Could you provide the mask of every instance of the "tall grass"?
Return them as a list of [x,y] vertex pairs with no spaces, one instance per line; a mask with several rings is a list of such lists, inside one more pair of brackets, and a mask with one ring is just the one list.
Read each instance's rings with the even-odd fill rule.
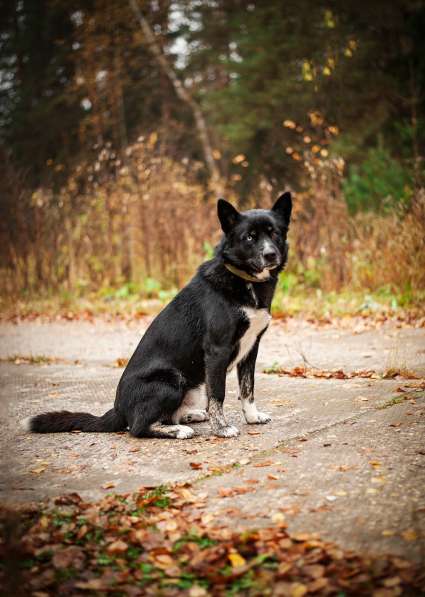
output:
[[[112,293],[121,298],[136,292],[149,297],[168,298],[174,289],[181,287],[193,273],[200,262],[212,254],[212,248],[220,236],[215,205],[217,193],[207,192],[200,179],[198,165],[173,161],[156,150],[156,139],[151,136],[129,147],[124,158],[120,159],[107,147],[102,150],[94,164],[79,168],[61,189],[44,188],[27,197],[24,190],[10,199],[9,228],[2,232],[2,251],[0,263],[0,292],[10,298],[65,291],[81,296],[94,291],[105,297]],[[294,214],[290,234],[291,253],[288,269],[280,281],[280,293],[349,290],[371,292],[385,288],[390,292],[404,293],[406,300],[414,300],[425,288],[425,190],[418,190],[408,208],[384,214],[368,213],[349,214],[341,189],[342,164],[330,159],[311,168],[307,191],[294,195]],[[254,199],[245,198],[244,205],[270,206],[276,196],[269,185],[263,184]],[[231,186],[222,184],[226,197],[237,202]],[[19,181],[15,180],[12,192],[18,193]]]

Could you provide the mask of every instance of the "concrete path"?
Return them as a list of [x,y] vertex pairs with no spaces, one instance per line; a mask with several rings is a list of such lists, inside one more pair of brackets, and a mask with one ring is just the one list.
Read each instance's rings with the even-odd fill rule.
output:
[[[198,492],[207,493],[210,516],[236,527],[266,525],[285,516],[291,531],[316,532],[347,547],[391,552],[425,562],[425,393],[419,379],[308,379],[265,374],[261,371],[277,362],[287,368],[303,364],[303,360],[320,369],[342,369],[346,372],[371,369],[381,372],[391,366],[425,378],[425,329],[385,324],[378,329],[361,322],[355,325],[316,327],[301,321],[284,325],[275,321],[264,338],[259,355],[256,393],[259,407],[274,416],[271,425],[250,427],[243,422],[237,398],[236,375],[229,375],[225,408],[229,421],[241,428],[241,437],[227,440],[212,437],[207,424],[196,425],[197,437],[184,441],[135,439],[126,434],[75,434],[29,435],[18,426],[21,418],[51,409],[85,410],[99,415],[110,408],[121,371],[115,360],[130,356],[148,322],[136,325],[76,322],[4,324],[0,325],[1,439],[0,501],[12,505],[76,491],[86,498],[96,498],[109,492],[127,492],[141,487],[179,481],[193,481]],[[53,364],[15,364],[12,359],[32,356],[61,359]]]

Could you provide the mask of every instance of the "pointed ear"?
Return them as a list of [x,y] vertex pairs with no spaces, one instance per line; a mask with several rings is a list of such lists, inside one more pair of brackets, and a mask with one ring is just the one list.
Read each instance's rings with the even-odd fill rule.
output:
[[218,216],[223,232],[226,234],[233,228],[240,219],[240,215],[238,211],[228,202],[224,199],[220,198],[217,204],[217,210]]
[[289,226],[290,218],[291,217],[292,203],[291,192],[285,192],[277,199],[272,209],[275,212],[281,216],[284,220],[287,226]]

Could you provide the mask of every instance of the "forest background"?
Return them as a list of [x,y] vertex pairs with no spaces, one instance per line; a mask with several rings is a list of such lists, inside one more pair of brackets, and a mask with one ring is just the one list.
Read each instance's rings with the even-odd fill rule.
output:
[[417,309],[425,302],[425,2],[421,0],[324,1],[160,0],[99,0],[68,2],[61,0],[4,0],[0,20],[0,287],[2,311],[22,315],[39,312],[140,314],[161,307],[189,279],[201,261],[211,256],[219,236],[215,202],[222,195],[242,209],[270,206],[281,190],[294,191],[294,217],[290,234],[291,252],[287,273],[281,276],[274,306],[275,315],[308,311],[319,314]]

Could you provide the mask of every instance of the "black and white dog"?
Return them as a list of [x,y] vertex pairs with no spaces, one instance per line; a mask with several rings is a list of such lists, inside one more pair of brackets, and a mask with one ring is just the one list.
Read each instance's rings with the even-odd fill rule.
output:
[[268,415],[257,410],[254,400],[254,371],[260,339],[269,325],[271,304],[279,273],[286,264],[288,248],[286,240],[292,205],[290,193],[284,193],[270,210],[255,209],[240,213],[229,203],[222,199],[218,200],[218,215],[224,235],[216,250],[215,257],[201,265],[195,276],[154,320],[142,338],[123,373],[117,389],[114,407],[102,416],[64,411],[41,414],[29,419],[27,428],[34,432],[43,433],[78,430],[90,432],[114,432],[128,429],[134,437],[189,438],[195,434],[188,424],[209,419],[214,433],[220,437],[236,437],[239,433],[237,428],[227,423],[223,411],[227,373],[236,365],[243,413],[248,424],[263,424],[272,420]]

